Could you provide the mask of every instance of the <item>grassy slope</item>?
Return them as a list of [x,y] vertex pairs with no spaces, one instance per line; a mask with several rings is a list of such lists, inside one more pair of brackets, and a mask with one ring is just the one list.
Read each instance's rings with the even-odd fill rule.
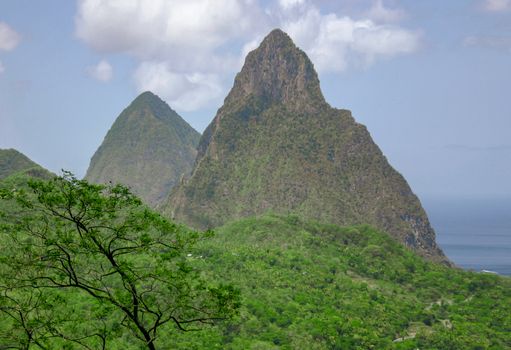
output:
[[[244,298],[242,310],[238,318],[229,325],[196,333],[187,333],[168,337],[170,344],[176,343],[177,348],[258,349],[500,349],[511,348],[511,279],[492,275],[478,274],[444,267],[426,262],[389,238],[367,226],[344,228],[301,221],[296,217],[265,216],[260,218],[251,218],[232,223],[218,230],[216,237],[206,242],[190,257],[203,272],[218,280],[229,281],[241,287]],[[416,334],[415,338],[397,342],[392,340]]]
[[18,172],[29,169],[39,167],[37,164],[21,153],[13,149],[0,149],[0,180],[8,177]]

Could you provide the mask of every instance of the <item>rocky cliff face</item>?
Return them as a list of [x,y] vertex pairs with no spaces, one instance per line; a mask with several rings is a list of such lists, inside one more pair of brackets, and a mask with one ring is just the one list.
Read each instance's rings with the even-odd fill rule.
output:
[[279,30],[273,30],[263,41],[259,47],[247,56],[245,63],[224,103],[200,140],[198,157],[191,177],[174,191],[162,209],[166,214],[198,228],[214,227],[241,217],[261,214],[270,211],[280,213],[296,213],[306,218],[344,225],[366,223],[380,228],[423,256],[436,261],[448,261],[435,243],[435,234],[421,205],[403,177],[392,168],[363,125],[356,123],[349,111],[331,108],[325,101],[320,89],[319,80],[312,64],[304,52],[297,48],[286,34]]
[[109,182],[122,183],[128,186],[148,204],[155,206],[168,196],[169,192],[179,181],[182,176],[191,172],[196,155],[196,149],[200,135],[163,101],[151,92],[144,92],[139,96],[120,114],[107,134],[103,142],[92,158],[85,178],[89,181],[97,183],[105,183]]

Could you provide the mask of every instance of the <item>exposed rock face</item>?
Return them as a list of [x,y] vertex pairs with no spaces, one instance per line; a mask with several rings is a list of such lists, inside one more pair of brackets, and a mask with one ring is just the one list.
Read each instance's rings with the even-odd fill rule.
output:
[[435,234],[419,201],[401,175],[392,168],[364,126],[356,123],[349,111],[331,108],[325,101],[320,89],[319,80],[312,64],[304,52],[297,48],[286,34],[279,30],[273,30],[263,41],[259,47],[247,56],[245,63],[223,105],[201,138],[195,167],[190,178],[174,190],[163,209],[166,214],[197,228],[215,227],[233,219],[271,211],[279,213],[296,213],[306,218],[344,225],[367,223],[384,230],[409,247],[431,260],[448,262],[435,242]]
[[190,173],[197,153],[196,149],[200,135],[163,101],[158,97],[150,92],[144,92],[139,96],[120,114],[107,134],[103,142],[92,158],[85,178],[89,181],[97,183],[121,183],[130,187],[134,193],[138,195],[151,206],[155,206],[168,196],[169,192],[179,181],[182,176]]

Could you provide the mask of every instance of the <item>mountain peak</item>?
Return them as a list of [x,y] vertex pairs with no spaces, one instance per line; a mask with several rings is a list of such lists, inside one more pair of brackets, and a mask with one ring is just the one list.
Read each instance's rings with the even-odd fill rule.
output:
[[297,214],[305,218],[342,225],[369,224],[387,232],[406,245],[423,255],[437,261],[447,261],[435,242],[435,234],[421,205],[404,178],[392,168],[364,126],[356,123],[350,112],[329,107],[321,94],[318,77],[311,62],[303,51],[296,47],[288,35],[278,29],[271,32],[256,50],[249,53],[231,91],[214,119],[201,137],[195,167],[190,177],[175,189],[162,210],[170,216],[196,227],[205,228],[219,226],[237,218],[263,214],[269,211],[281,214]]
[[145,103],[152,102],[165,103],[160,97],[150,91],[146,91],[144,92],[143,92],[134,99],[132,103]]
[[276,28],[271,31],[263,40],[260,45],[260,46],[271,45],[273,49],[274,48],[283,48],[289,46],[295,46],[292,40],[287,33],[278,28]]
[[158,119],[166,124],[170,124],[174,127],[181,130],[188,130],[193,128],[174,110],[161,98],[157,95],[150,91],[145,91],[136,97],[125,110],[127,114],[137,115],[139,118],[148,119],[154,118]]
[[139,94],[130,104],[127,108],[136,109],[142,109],[146,108],[153,109],[165,109],[169,108],[165,101],[164,101],[158,96],[150,91],[146,91]]
[[312,63],[303,51],[298,48],[287,34],[279,29],[274,29],[264,38],[259,47],[248,54],[241,72],[236,77],[235,82],[227,100],[237,101],[249,97],[262,97],[264,102],[268,104],[279,103],[286,104],[288,108],[308,106],[312,103],[324,103],[324,99],[320,89],[319,79]]
[[92,158],[86,177],[88,181],[100,183],[117,182],[130,186],[134,193],[138,195],[149,204],[154,206],[167,196],[171,188],[178,182],[182,175],[190,173],[196,154],[196,148],[200,135],[159,97],[147,90],[134,99],[131,103],[118,117],[105,137],[103,142]]

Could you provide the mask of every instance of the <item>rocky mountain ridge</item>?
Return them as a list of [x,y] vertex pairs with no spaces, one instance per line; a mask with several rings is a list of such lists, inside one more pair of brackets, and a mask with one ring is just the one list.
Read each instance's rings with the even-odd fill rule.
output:
[[271,32],[256,50],[249,53],[242,69],[237,75],[232,90],[201,138],[195,167],[190,178],[173,191],[169,199],[162,207],[164,214],[197,228],[215,227],[239,218],[271,212],[282,214],[296,213],[304,218],[344,225],[367,223],[387,232],[399,241],[429,259],[449,263],[435,241],[435,234],[421,205],[403,177],[392,168],[364,126],[356,122],[349,111],[332,108],[325,102],[314,67],[304,52],[297,48],[287,34],[278,29]]

